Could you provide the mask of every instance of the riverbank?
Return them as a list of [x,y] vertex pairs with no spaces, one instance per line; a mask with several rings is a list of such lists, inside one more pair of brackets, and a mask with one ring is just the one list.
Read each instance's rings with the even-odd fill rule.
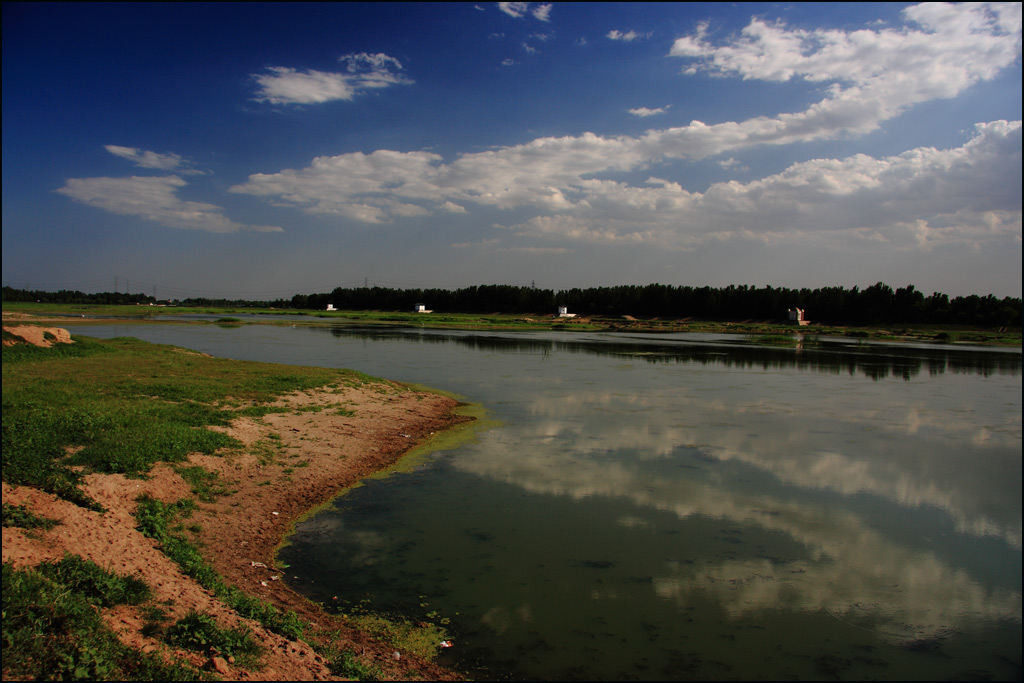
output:
[[[155,464],[143,479],[117,474],[86,474],[80,486],[84,494],[103,507],[101,512],[77,505],[38,488],[3,483],[4,507],[22,506],[34,516],[56,521],[50,529],[3,527],[3,562],[22,569],[75,554],[116,574],[141,578],[150,588],[151,600],[143,606],[124,605],[99,610],[103,620],[129,648],[198,670],[207,669],[228,680],[323,680],[339,678],[338,658],[344,653],[350,677],[356,669],[380,679],[458,680],[458,676],[421,655],[363,633],[344,617],[333,616],[288,588],[288,572],[302,569],[274,566],[274,553],[296,520],[367,475],[389,467],[415,447],[429,448],[431,439],[466,422],[453,398],[378,381],[297,391],[279,397],[262,416],[243,416],[218,429],[242,445],[214,454],[191,453],[185,462]],[[293,613],[306,625],[301,639],[289,639],[238,613],[188,575],[137,528],[136,510],[141,495],[169,504],[192,499],[192,514],[181,522],[181,534],[224,581],[280,610]],[[238,664],[216,653],[191,651],[169,645],[152,625],[154,608],[168,624],[194,611],[212,616],[223,629],[246,628],[265,649],[258,666]],[[8,677],[10,662],[5,648],[4,675]]]
[[206,316],[205,323],[228,324],[355,325],[390,327],[413,327],[459,330],[512,331],[542,331],[546,330],[646,334],[698,332],[762,337],[771,335],[832,336],[847,336],[871,341],[956,344],[1020,347],[1022,343],[1021,328],[988,328],[959,325],[899,324],[856,326],[812,322],[799,327],[780,320],[704,320],[692,318],[613,316],[583,314],[564,318],[554,314],[523,315],[519,314],[420,313],[393,311],[322,311],[228,307],[224,308],[193,308],[154,306],[104,306],[92,304],[46,304],[5,302],[4,319],[20,317],[37,321],[58,321],[62,324],[94,324],[98,321],[153,322],[154,317],[164,317],[161,322],[171,323],[176,315],[191,323],[199,322],[189,316]]

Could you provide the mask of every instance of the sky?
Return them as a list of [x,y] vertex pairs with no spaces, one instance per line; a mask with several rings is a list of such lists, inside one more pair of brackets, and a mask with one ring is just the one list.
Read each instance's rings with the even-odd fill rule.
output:
[[141,292],[162,298],[215,297],[267,300],[346,287],[457,288],[481,284],[531,285],[552,289],[658,283],[682,286],[862,287],[881,282],[930,294],[1022,296],[1021,3],[288,3],[4,3],[2,30],[2,284],[28,289]]

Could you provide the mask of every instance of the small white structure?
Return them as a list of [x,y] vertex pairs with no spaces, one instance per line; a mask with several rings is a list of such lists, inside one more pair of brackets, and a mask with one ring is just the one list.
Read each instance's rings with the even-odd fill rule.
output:
[[558,306],[558,318],[574,318],[577,314],[572,313],[568,313],[567,306]]
[[788,309],[788,319],[791,324],[802,325],[800,326],[809,324],[809,321],[805,319],[805,310],[798,308]]
[[326,311],[334,311],[336,310],[333,304],[329,303],[328,302],[326,309]]
[[413,312],[418,313],[430,313],[434,311],[426,309],[425,305],[421,303],[416,303],[413,308]]

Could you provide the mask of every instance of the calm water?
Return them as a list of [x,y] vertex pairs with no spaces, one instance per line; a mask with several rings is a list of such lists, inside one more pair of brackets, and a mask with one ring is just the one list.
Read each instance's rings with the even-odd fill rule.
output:
[[455,645],[440,660],[480,678],[595,679],[1019,679],[1021,674],[1021,353],[947,347],[884,346],[837,339],[799,349],[758,348],[724,336],[462,332],[249,326],[238,328],[135,326],[78,327],[73,332],[104,337],[128,335],[235,358],[342,367],[450,390],[484,406],[501,425],[480,434],[476,442],[438,454],[414,471],[371,481],[340,498],[334,508],[301,525],[281,559],[291,565],[289,583],[327,605],[368,604],[415,619],[448,617]]

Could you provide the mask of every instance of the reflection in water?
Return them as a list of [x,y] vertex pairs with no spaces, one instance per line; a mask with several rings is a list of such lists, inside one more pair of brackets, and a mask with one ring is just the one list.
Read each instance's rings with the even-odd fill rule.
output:
[[[877,380],[892,376],[908,380],[924,372],[930,375],[938,375],[948,372],[986,375],[997,374],[1019,374],[1021,369],[1021,352],[933,345],[888,345],[844,339],[816,339],[812,345],[801,344],[798,350],[744,343],[740,349],[734,335],[661,334],[648,338],[617,333],[566,334],[564,339],[557,339],[550,333],[447,333],[434,330],[384,329],[367,327],[337,326],[329,329],[334,336],[428,344],[454,344],[477,351],[542,354],[561,352],[639,359],[652,363],[713,363],[742,369],[751,368],[766,369],[791,367],[824,372],[860,374]],[[715,343],[694,340],[701,337],[715,339]]]
[[[417,344],[451,344],[499,359],[505,427],[481,435],[479,445],[449,460],[446,468],[472,477],[459,482],[489,481],[547,499],[562,520],[575,505],[613,505],[619,513],[602,528],[593,516],[565,533],[596,536],[571,567],[590,588],[577,599],[601,608],[568,607],[596,618],[623,619],[643,586],[673,613],[704,621],[719,613],[736,629],[778,619],[779,611],[815,622],[813,615],[826,615],[838,625],[869,634],[901,652],[938,647],[956,634],[980,632],[992,624],[1020,624],[1021,476],[1020,354],[942,348],[906,349],[835,342],[801,350],[678,341],[518,338],[482,335],[417,335],[408,336]],[[564,535],[546,541],[540,528],[520,520],[536,543],[530,550],[517,546],[479,504],[470,510],[479,528],[466,532],[493,545],[478,560],[487,575],[511,566],[543,568],[526,589],[507,579],[489,579],[497,594],[472,606],[464,590],[438,578],[452,608],[469,609],[494,637],[512,640],[547,631],[546,605],[555,595],[537,585],[565,581],[548,574],[549,545],[566,544]],[[396,549],[386,534],[340,529],[327,543],[343,542],[361,561],[408,562],[413,573],[424,571],[411,549]],[[641,572],[626,571],[636,560],[610,540],[614,536],[648,537],[668,533],[689,538],[686,555],[673,554],[663,542],[647,548]],[[720,671],[703,659],[690,670],[697,676],[740,677],[735,664]],[[609,359],[600,363],[550,362],[562,353]],[[344,505],[344,519],[352,520],[368,502],[358,495]],[[554,662],[533,670],[517,662],[515,670],[551,676]],[[562,627],[573,633],[592,633],[578,617]],[[515,359],[539,355],[544,371]],[[751,674],[780,675],[785,669],[754,668]],[[593,584],[582,577],[603,570],[605,578]],[[573,658],[586,658],[587,647],[575,643]],[[374,570],[376,581],[401,580]],[[714,651],[714,645],[701,640],[701,653]],[[611,668],[611,654],[595,658]],[[403,335],[374,333],[395,341]],[[492,658],[504,648],[491,644]],[[662,623],[659,634],[675,629]]]
[[569,496],[577,500],[594,497],[626,499],[635,511],[622,524],[636,530],[645,528],[643,509],[672,513],[681,519],[697,517],[719,520],[730,528],[784,534],[803,550],[798,557],[762,557],[691,564],[666,563],[667,572],[653,578],[656,593],[686,605],[695,594],[717,594],[722,608],[734,618],[752,611],[777,609],[780,605],[799,610],[827,609],[835,615],[864,609],[866,604],[885,605],[886,619],[873,625],[906,640],[909,634],[895,628],[902,624],[913,624],[917,637],[932,637],[965,619],[1011,619],[1020,615],[1020,592],[1003,588],[988,590],[959,568],[948,565],[941,557],[919,547],[905,546],[868,526],[873,521],[824,503],[781,497],[767,485],[756,491],[736,490],[718,481],[724,473],[696,451],[683,460],[695,461],[684,470],[658,466],[655,473],[641,461],[611,461],[550,453],[512,454],[504,447],[485,448],[491,457],[487,460],[458,460],[455,466],[538,493]]
[[[958,532],[1001,538],[1015,548],[1021,548],[1021,518],[1015,504],[1021,497],[1020,464],[1021,416],[1004,415],[1002,423],[982,428],[967,416],[943,414],[933,405],[940,397],[932,395],[932,405],[879,401],[869,408],[819,411],[808,429],[809,414],[776,396],[774,401],[756,400],[734,405],[715,398],[689,396],[673,391],[644,396],[587,391],[534,398],[527,403],[531,419],[486,437],[504,441],[473,460],[460,460],[460,465],[478,474],[513,482],[533,490],[543,490],[576,496],[633,490],[611,472],[594,473],[601,490],[574,489],[581,484],[575,473],[582,464],[601,468],[620,467],[624,459],[609,462],[586,457],[593,454],[614,452],[638,459],[670,457],[681,444],[694,447],[706,456],[720,460],[738,460],[770,473],[780,482],[802,488],[825,489],[845,495],[868,493],[908,507],[927,505],[942,509],[956,521]],[[964,467],[965,462],[986,462],[986,467]],[[545,445],[572,443],[571,451]],[[609,419],[608,415],[643,417],[639,419]],[[844,434],[843,452],[835,439]]]
[[[424,620],[433,609],[450,618],[455,645],[441,661],[470,670],[474,678],[705,679],[903,679],[1021,678],[1021,353],[945,346],[890,346],[827,338],[799,349],[760,347],[721,336],[463,332],[250,327],[228,330],[204,326],[154,333],[152,339],[239,358],[337,366],[452,390],[486,406],[502,425],[410,472],[368,482],[337,500],[335,509],[301,524],[281,559],[291,565],[289,583],[329,605],[371,597],[373,605]],[[147,336],[134,327],[109,333]]]

